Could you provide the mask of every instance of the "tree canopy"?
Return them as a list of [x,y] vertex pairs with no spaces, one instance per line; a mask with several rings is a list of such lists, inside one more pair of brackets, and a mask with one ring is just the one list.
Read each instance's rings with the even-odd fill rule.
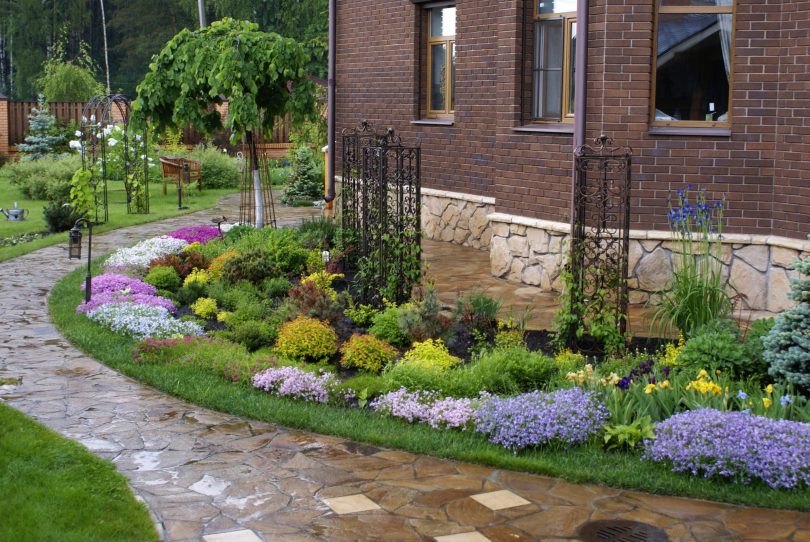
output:
[[227,99],[230,109],[223,125],[237,135],[259,129],[271,130],[276,117],[290,112],[300,121],[314,111],[312,83],[306,78],[305,69],[309,59],[304,47],[291,38],[285,38],[277,34],[260,32],[256,23],[225,18],[199,30],[181,30],[154,58],[144,79],[138,86],[136,99],[133,103],[133,123],[139,126],[150,120],[159,129],[189,125],[207,133],[223,128],[220,114],[210,107]]

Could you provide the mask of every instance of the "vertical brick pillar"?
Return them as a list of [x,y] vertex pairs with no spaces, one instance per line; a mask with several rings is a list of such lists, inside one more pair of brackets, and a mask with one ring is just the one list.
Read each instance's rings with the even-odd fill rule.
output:
[[0,158],[7,158],[10,154],[9,129],[9,101],[4,95],[0,94]]

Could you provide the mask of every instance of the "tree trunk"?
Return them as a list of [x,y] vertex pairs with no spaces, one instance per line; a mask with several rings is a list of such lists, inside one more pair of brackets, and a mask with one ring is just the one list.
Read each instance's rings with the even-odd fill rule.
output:
[[104,5],[104,0],[99,0],[100,4],[102,21],[103,31],[103,44],[104,54],[106,73],[106,91],[108,95],[111,91],[110,80],[110,76],[108,56],[107,34],[106,29],[106,19]]
[[246,131],[246,138],[248,148],[250,165],[252,176],[255,214],[254,215],[256,228],[264,228],[264,201],[258,163],[256,146],[252,131]]
[[205,10],[204,0],[198,0],[198,4],[199,22],[200,28],[205,28],[207,25],[206,19]]

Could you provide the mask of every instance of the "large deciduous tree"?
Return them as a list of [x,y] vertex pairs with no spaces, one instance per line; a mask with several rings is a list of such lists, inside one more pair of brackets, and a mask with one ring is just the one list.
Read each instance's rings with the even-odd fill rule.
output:
[[224,127],[232,131],[236,138],[244,137],[249,149],[255,204],[255,223],[258,228],[266,224],[253,131],[259,129],[271,132],[276,117],[291,112],[294,122],[301,122],[314,112],[314,94],[311,82],[306,78],[305,71],[309,58],[303,46],[294,40],[272,33],[261,32],[255,23],[226,18],[194,31],[183,30],[174,37],[153,60],[145,77],[137,88],[137,97],[133,104],[133,122],[139,126],[151,121],[160,129],[190,125],[208,134],[223,128],[221,116],[212,106],[227,100],[229,105]]

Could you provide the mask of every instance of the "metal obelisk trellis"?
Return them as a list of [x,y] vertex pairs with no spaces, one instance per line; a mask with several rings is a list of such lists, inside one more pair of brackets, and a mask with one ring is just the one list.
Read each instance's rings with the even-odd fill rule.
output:
[[364,121],[359,128],[343,131],[343,171],[341,207],[344,242],[352,245],[350,264],[354,264],[358,277],[356,283],[363,301],[380,304],[383,297],[400,304],[410,298],[411,291],[421,278],[420,256],[421,252],[421,151],[418,145],[406,146],[392,128],[379,135],[370,124]]
[[[594,140],[595,146],[584,145],[577,149],[575,155],[575,177],[569,270],[572,278],[569,296],[571,314],[586,322],[593,324],[615,326],[621,336],[625,335],[627,320],[628,292],[628,264],[632,149],[628,147],[612,147],[613,140],[604,135]],[[598,350],[605,345],[584,344],[569,328],[568,345],[583,350]]]
[[[81,143],[83,168],[94,172],[94,190],[97,195],[94,223],[106,223],[109,218],[109,188],[110,174],[109,162],[116,147],[121,149],[117,158],[126,197],[127,209],[128,214],[149,214],[149,170],[147,133],[138,134],[133,138],[129,132],[128,125],[131,114],[131,106],[129,101],[124,95],[112,94],[95,96],[84,106],[81,122]],[[113,139],[112,132],[114,126],[121,126],[120,141]]]

